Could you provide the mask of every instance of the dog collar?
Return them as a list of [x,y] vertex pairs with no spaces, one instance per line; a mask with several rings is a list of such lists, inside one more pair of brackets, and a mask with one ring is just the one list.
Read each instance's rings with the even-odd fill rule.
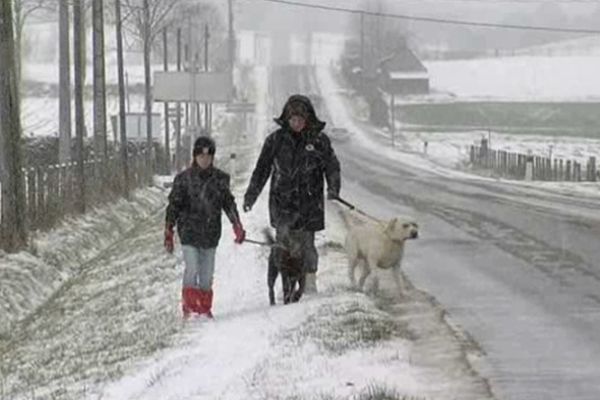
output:
[[389,239],[394,243],[398,244],[402,244],[405,240],[403,239],[401,240],[393,238],[388,234],[387,233],[385,234],[388,239]]

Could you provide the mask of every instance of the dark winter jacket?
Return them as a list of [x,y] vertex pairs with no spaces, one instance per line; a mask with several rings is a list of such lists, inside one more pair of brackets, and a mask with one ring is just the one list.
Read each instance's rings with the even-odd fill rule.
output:
[[[340,165],[327,135],[321,131],[326,124],[318,120],[310,100],[304,96],[294,95],[288,100],[280,118],[274,120],[281,128],[269,135],[265,141],[245,195],[244,204],[252,207],[269,177],[271,177],[269,204],[271,226],[275,228],[286,225],[293,229],[316,231],[324,229],[324,179],[327,179],[328,191],[335,195],[339,195],[340,187]],[[288,126],[286,108],[293,101],[300,101],[304,103],[308,112],[307,128],[302,133],[295,133]]]
[[227,216],[232,223],[239,221],[239,216],[234,198],[229,188],[230,176],[224,172],[213,167],[204,170],[195,165],[178,174],[174,180],[173,186],[168,198],[169,202],[166,212],[166,223],[177,226],[178,234],[182,245],[190,245],[202,248],[208,248],[217,247],[221,234],[221,210],[224,210]]

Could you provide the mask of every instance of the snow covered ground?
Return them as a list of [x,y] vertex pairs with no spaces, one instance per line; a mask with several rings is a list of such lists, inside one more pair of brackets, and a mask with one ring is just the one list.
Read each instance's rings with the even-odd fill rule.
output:
[[[65,235],[58,230],[51,232],[43,243],[87,241],[105,249],[88,254],[79,274],[64,276],[58,290],[28,318],[0,339],[2,396],[13,399],[48,398],[73,399],[326,399],[371,398],[384,394],[397,398],[407,395],[436,399],[490,399],[488,384],[474,373],[466,359],[482,356],[470,342],[444,322],[444,311],[424,293],[414,290],[401,302],[384,283],[382,297],[372,297],[347,289],[344,254],[339,247],[344,235],[344,220],[333,205],[328,206],[329,229],[317,238],[320,253],[319,294],[305,297],[298,305],[268,307],[266,286],[266,248],[233,244],[228,221],[224,220],[224,234],[218,251],[215,284],[215,321],[181,321],[178,306],[182,265],[179,249],[170,257],[162,248],[165,191],[158,188],[137,193],[140,198],[152,197],[144,219],[129,230],[101,225],[107,217],[101,213],[66,226]],[[241,152],[236,165],[221,159],[217,163],[234,175],[236,198],[240,199],[248,179],[249,167],[254,161],[265,133],[270,127],[268,111],[267,70],[260,67],[255,73],[258,117],[256,133],[235,140]],[[267,197],[265,192],[251,213],[242,215],[249,237],[260,239],[258,233],[267,223]],[[16,263],[11,268],[40,276],[39,286],[48,283],[28,263]],[[79,224],[98,227],[99,232],[87,238]],[[348,188],[369,203],[370,195],[357,188]],[[219,143],[233,143],[233,138],[221,137]],[[31,257],[24,251],[15,259]]]
[[600,37],[597,35],[591,35],[573,39],[567,39],[551,43],[523,48],[515,51],[515,54],[520,55],[531,55],[550,56],[554,55],[565,56],[587,56],[591,55],[598,56],[600,55]]
[[[59,120],[58,116],[59,110],[58,96],[41,93],[23,96],[21,105],[22,127],[25,136],[54,136],[58,133]],[[54,63],[25,63],[24,68],[24,78],[27,82],[42,86],[58,83],[58,66]],[[107,96],[107,124],[109,137],[113,136],[110,116],[118,114],[118,97],[113,95],[109,92]],[[132,93],[128,96],[129,112],[144,112],[144,95]],[[84,105],[85,121],[90,136],[93,124],[93,99],[84,96]],[[128,67],[130,72],[129,79],[129,85],[135,85],[143,84],[143,68],[139,66]],[[108,65],[107,82],[115,84],[117,79],[115,66]],[[155,103],[152,110],[157,113],[163,113],[162,103]],[[88,80],[90,79],[92,71],[90,66],[88,73]],[[162,70],[162,66],[152,66],[157,70]],[[91,83],[87,83],[91,88]]]
[[[38,311],[35,321],[15,331],[11,349],[3,351],[3,389],[10,398],[115,399],[281,399],[293,397],[303,399],[346,399],[369,391],[389,394],[423,396],[434,399],[487,398],[485,385],[463,362],[466,347],[441,320],[442,310],[432,305],[427,297],[417,292],[412,299],[389,311],[377,304],[378,300],[347,289],[343,255],[337,247],[343,231],[334,209],[329,209],[332,236],[319,236],[318,243],[322,259],[318,296],[308,296],[300,303],[289,306],[268,307],[266,288],[266,250],[248,245],[234,245],[226,228],[217,259],[215,321],[190,321],[184,325],[178,318],[179,281],[182,267],[180,257],[161,254],[160,240],[162,212],[155,213],[137,229],[128,233],[127,238],[88,264],[89,272],[69,283],[53,300]],[[266,198],[262,198],[255,212],[243,218],[252,236],[265,224]],[[102,382],[117,379],[107,386]]]
[[83,272],[86,262],[97,257],[114,242],[114,235],[124,234],[141,221],[145,220],[158,209],[162,209],[164,199],[160,192],[153,188],[136,192],[130,201],[121,200],[111,205],[92,210],[83,216],[68,217],[56,228],[49,232],[33,232],[28,251],[15,254],[0,253],[0,292],[2,296],[0,303],[0,335],[9,335],[12,324],[24,318],[49,299],[65,282]]
[[433,91],[453,94],[456,98],[475,100],[545,101],[597,101],[600,97],[600,81],[597,72],[600,67],[600,56],[544,56],[526,56],[449,61],[433,61],[424,63],[430,74],[430,84]]

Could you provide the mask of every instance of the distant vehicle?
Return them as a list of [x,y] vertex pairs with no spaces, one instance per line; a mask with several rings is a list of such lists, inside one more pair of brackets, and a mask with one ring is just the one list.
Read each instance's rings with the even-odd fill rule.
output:
[[344,142],[349,140],[351,138],[351,134],[346,128],[340,127],[332,127],[327,133],[329,137],[332,141],[340,142]]

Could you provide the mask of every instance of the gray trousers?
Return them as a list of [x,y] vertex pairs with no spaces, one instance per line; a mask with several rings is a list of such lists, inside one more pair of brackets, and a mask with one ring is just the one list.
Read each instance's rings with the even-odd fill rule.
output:
[[210,248],[206,249],[188,245],[183,245],[182,249],[185,266],[183,277],[183,287],[188,287],[195,288],[207,291],[212,289],[214,271],[215,267],[215,256],[216,248]]
[[276,245],[272,247],[272,255],[276,264],[278,269],[281,270],[281,266],[284,259],[284,252],[289,252],[289,256],[293,258],[301,258],[303,263],[303,268],[306,273],[316,273],[318,268],[318,253],[315,244],[315,235],[314,231],[295,230],[284,227],[276,228]]

